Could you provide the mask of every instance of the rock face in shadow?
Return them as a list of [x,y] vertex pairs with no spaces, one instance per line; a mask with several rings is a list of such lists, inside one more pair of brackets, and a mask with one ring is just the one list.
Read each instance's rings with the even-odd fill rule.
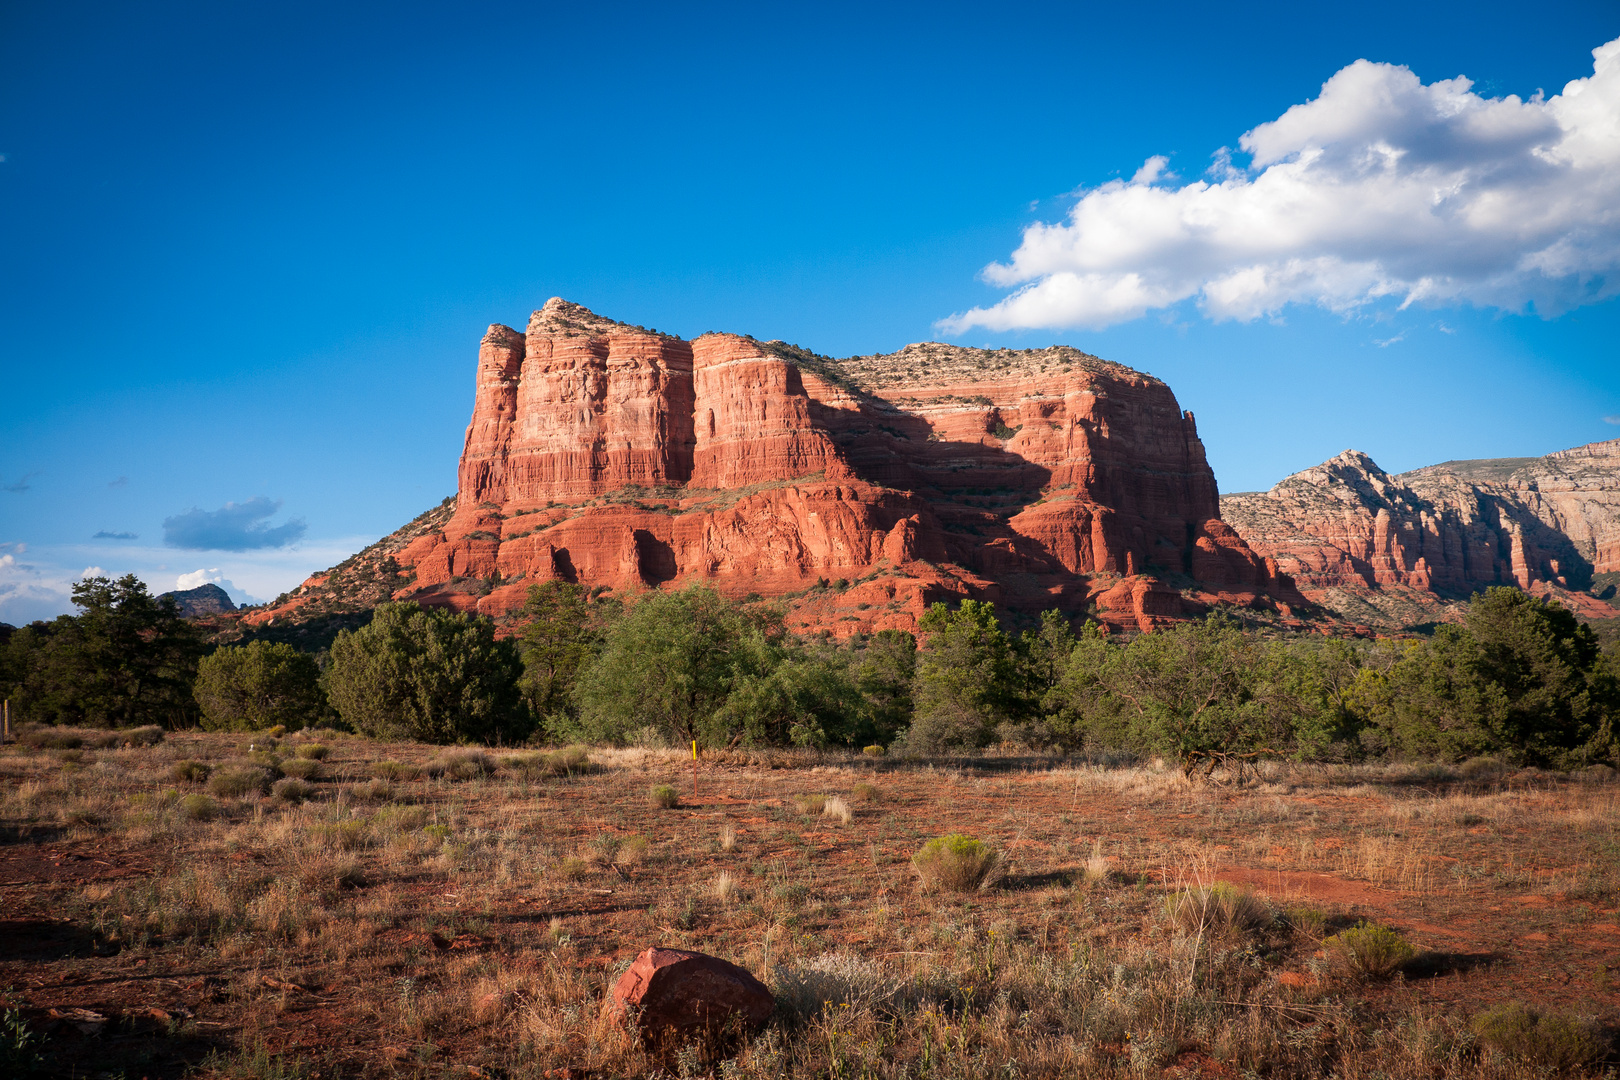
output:
[[238,610],[227,593],[220,586],[209,583],[187,590],[173,591],[161,594],[156,599],[167,597],[174,600],[183,618],[198,618]]
[[1602,599],[1620,573],[1620,439],[1562,451],[1539,458],[1448,462],[1391,477],[1366,455],[1353,450],[1283,480],[1267,492],[1230,495],[1222,500],[1222,514],[1253,550],[1273,560],[1314,601],[1346,617],[1374,625],[1412,624],[1443,617],[1473,593],[1500,584],[1553,596],[1587,617],[1611,618],[1620,613]]
[[1160,380],[1069,348],[986,351],[925,342],[891,354],[833,360],[794,346],[717,332],[688,341],[602,318],[576,304],[554,298],[532,316],[525,331],[492,325],[480,345],[473,412],[460,465],[455,512],[393,554],[403,579],[394,595],[502,616],[521,604],[529,586],[554,577],[618,591],[702,581],[733,597],[787,598],[792,628],[849,633],[913,627],[928,602],[972,597],[1021,611],[1091,611],[1116,626],[1139,630],[1225,602],[1287,615],[1304,600],[1221,519],[1216,487],[1192,418]]

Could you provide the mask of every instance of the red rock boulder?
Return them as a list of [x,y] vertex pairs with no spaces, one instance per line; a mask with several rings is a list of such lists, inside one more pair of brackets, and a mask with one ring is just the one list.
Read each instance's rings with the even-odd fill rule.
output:
[[639,1034],[643,1044],[652,1050],[666,1050],[691,1042],[714,1050],[762,1027],[776,1006],[770,991],[745,969],[715,957],[693,951],[653,947],[640,954],[610,992],[604,1006]]

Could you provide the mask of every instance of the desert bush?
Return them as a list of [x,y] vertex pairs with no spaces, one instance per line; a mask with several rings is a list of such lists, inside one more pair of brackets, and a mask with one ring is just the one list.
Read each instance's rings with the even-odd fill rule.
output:
[[266,770],[253,766],[228,766],[216,770],[208,780],[208,790],[214,795],[224,797],[240,797],[255,793],[263,794],[269,791],[272,777]]
[[164,737],[164,729],[156,725],[144,725],[142,726],[111,732],[107,741],[97,744],[103,746],[113,746],[126,745],[136,747],[148,747],[158,744]]
[[284,775],[307,781],[311,781],[319,779],[322,773],[322,765],[319,761],[300,757],[282,761],[279,767]]
[[881,799],[881,790],[874,784],[862,781],[857,783],[851,787],[848,798],[854,802],[875,802]]
[[1470,1026],[1482,1041],[1510,1059],[1545,1071],[1563,1071],[1595,1062],[1604,1056],[1608,1048],[1593,1024],[1561,1013],[1545,1013],[1519,1002],[1504,1002],[1478,1014]]
[[822,816],[837,821],[843,824],[848,824],[853,818],[854,814],[848,803],[843,798],[832,796],[825,799],[822,809]]
[[990,845],[962,834],[952,834],[928,841],[912,858],[912,866],[927,890],[940,889],[957,892],[972,892],[991,884],[993,872],[1000,866],[1000,854]]
[[871,744],[862,748],[862,753],[867,756],[874,757],[881,757],[885,755],[886,751],[885,747],[880,744]]
[[1327,930],[1327,916],[1321,909],[1304,905],[1296,905],[1286,909],[1283,914],[1283,919],[1294,932],[1311,941],[1322,942]]
[[1364,921],[1324,940],[1322,945],[1332,959],[1352,973],[1363,977],[1381,979],[1392,976],[1415,957],[1416,951],[1410,943],[1396,931],[1378,924]]
[[292,803],[301,802],[313,797],[317,790],[313,785],[297,777],[289,776],[275,782],[272,788],[272,794],[283,801]]
[[170,779],[175,782],[203,783],[207,781],[212,771],[211,766],[199,761],[188,759],[183,759],[172,764],[168,774]]
[[665,809],[669,809],[677,807],[679,803],[679,795],[677,789],[667,784],[660,784],[652,787],[649,793],[649,800],[654,807]]
[[854,1011],[882,1010],[900,997],[909,980],[904,976],[889,972],[879,962],[849,953],[824,953],[807,962],[777,968],[773,974],[771,988],[780,1009],[795,1024],[811,1021],[826,1011]]
[[1166,912],[1171,921],[1185,934],[1213,936],[1256,929],[1271,921],[1271,913],[1266,903],[1250,890],[1225,882],[1218,881],[1208,886],[1198,886],[1181,891],[1166,899]]
[[219,807],[216,802],[209,796],[194,792],[180,799],[177,805],[177,811],[184,819],[194,821],[208,821],[217,816]]
[[635,835],[624,839],[619,843],[611,861],[616,865],[627,867],[637,865],[646,859],[651,849],[651,841],[645,835]]
[[1495,779],[1506,773],[1508,766],[1500,759],[1493,756],[1476,756],[1465,761],[1456,767],[1456,772],[1463,780],[1474,783],[1484,783]]
[[375,763],[372,767],[373,774],[378,778],[400,782],[406,782],[418,779],[422,774],[422,769],[414,765],[390,759]]
[[565,880],[578,880],[586,876],[590,871],[590,864],[584,859],[570,856],[563,859],[558,863],[556,870],[558,876]]
[[324,760],[329,756],[330,750],[328,746],[318,742],[302,743],[296,747],[295,752],[296,756],[302,759],[320,761]]

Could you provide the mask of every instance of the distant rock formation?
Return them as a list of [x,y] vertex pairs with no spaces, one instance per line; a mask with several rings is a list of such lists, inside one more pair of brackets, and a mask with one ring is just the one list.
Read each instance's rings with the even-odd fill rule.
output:
[[167,597],[174,600],[183,618],[192,619],[216,615],[237,610],[226,591],[216,585],[208,583],[189,590],[173,591],[160,594],[158,600]]
[[1222,516],[1256,552],[1272,559],[1312,600],[1353,621],[1382,626],[1410,625],[1442,618],[1471,594],[1497,584],[1555,596],[1587,617],[1610,618],[1620,614],[1606,600],[1620,576],[1620,439],[1532,458],[1453,461],[1391,477],[1366,455],[1353,450],[1282,480],[1268,492],[1227,495],[1221,501]]
[[[1221,520],[1216,487],[1194,424],[1162,381],[1070,348],[986,351],[924,342],[891,354],[835,360],[783,343],[712,332],[692,341],[607,320],[567,300],[551,299],[521,331],[493,325],[480,343],[475,400],[452,514],[389,542],[397,596],[500,616],[521,604],[530,584],[556,578],[622,591],[702,581],[733,597],[785,598],[793,628],[847,633],[913,627],[928,602],[974,597],[1017,610],[1091,611],[1112,624],[1141,629],[1224,602],[1288,617],[1304,601],[1271,561],[1258,556]],[[288,614],[325,596],[364,591],[354,573],[314,575],[296,594],[246,618],[252,623]],[[381,552],[356,556],[375,573]]]

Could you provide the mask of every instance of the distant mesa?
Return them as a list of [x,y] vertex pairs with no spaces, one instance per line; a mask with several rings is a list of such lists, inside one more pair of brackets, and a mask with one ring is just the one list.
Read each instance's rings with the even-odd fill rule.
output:
[[394,598],[508,618],[535,583],[559,579],[624,593],[700,582],[736,599],[761,598],[785,604],[789,628],[838,636],[914,627],[929,603],[975,598],[1023,616],[1054,608],[1125,630],[1145,630],[1223,606],[1280,626],[1399,627],[1450,616],[1445,605],[1486,584],[1516,584],[1602,603],[1584,584],[1620,561],[1614,454],[1608,443],[1538,459],[1454,463],[1394,478],[1353,450],[1264,492],[1220,499],[1193,420],[1161,380],[1069,347],[984,350],[925,341],[888,354],[835,359],[789,343],[714,332],[690,340],[611,320],[557,297],[534,313],[524,330],[493,324],[479,345],[472,416],[460,461],[457,494],[372,546],[241,619],[247,626],[345,617]]
[[473,410],[453,501],[245,619],[306,618],[376,601],[383,574],[393,576],[385,595],[502,617],[521,605],[531,584],[558,578],[618,592],[702,583],[738,599],[754,595],[787,603],[791,628],[844,635],[913,627],[928,603],[976,597],[1027,614],[1055,607],[1136,631],[1225,604],[1286,618],[1305,605],[1302,596],[1220,519],[1216,486],[1194,423],[1162,381],[1074,349],[984,350],[927,342],[889,354],[834,359],[788,343],[713,332],[691,341],[603,317],[556,297],[533,314],[525,330],[492,325],[479,346]]
[[168,597],[174,599],[182,617],[190,619],[199,618],[238,610],[227,592],[216,584],[208,583],[191,589],[164,593],[157,598]]

